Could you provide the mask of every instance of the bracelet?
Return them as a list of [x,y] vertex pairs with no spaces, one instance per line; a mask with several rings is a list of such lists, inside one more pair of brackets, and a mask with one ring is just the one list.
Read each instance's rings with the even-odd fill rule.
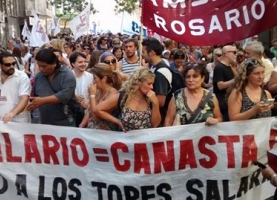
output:
[[277,174],[276,174],[272,175],[272,176],[270,180],[270,183],[274,186],[275,186],[274,181],[277,176]]
[[95,98],[95,95],[91,95],[90,94],[89,99],[91,99]]

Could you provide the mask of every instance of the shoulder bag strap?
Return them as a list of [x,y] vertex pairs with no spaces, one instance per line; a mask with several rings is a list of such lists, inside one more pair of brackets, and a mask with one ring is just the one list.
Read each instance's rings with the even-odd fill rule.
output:
[[186,124],[190,124],[196,117],[201,111],[205,106],[206,103],[212,95],[212,93],[210,90],[209,92],[202,101],[201,103],[195,111],[190,118],[186,123]]

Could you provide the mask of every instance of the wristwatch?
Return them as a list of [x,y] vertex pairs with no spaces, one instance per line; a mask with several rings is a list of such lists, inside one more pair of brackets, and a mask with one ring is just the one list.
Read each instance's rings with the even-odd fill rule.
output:
[[95,98],[95,95],[91,95],[90,94],[89,99]]

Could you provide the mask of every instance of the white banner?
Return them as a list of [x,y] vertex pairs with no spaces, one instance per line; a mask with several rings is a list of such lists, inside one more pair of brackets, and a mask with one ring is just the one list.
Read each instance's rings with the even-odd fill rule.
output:
[[54,30],[53,32],[53,36],[55,36],[61,31],[60,26],[60,18],[52,18],[51,22],[48,27],[47,30],[50,35],[51,33],[51,31]]
[[0,123],[0,199],[10,199],[14,200],[33,199],[47,200],[56,199],[63,200],[67,199],[102,200],[149,200],[155,199],[159,200],[228,199],[236,199],[257,200],[264,199],[272,195],[275,190],[263,178],[258,167],[253,165],[253,161],[267,162],[266,151],[270,148],[269,141],[271,124],[275,121],[274,117],[249,121],[221,123],[217,125],[208,127],[203,124],[197,124],[181,126],[133,131],[125,133],[77,128],[51,126],[32,124]]
[[41,23],[37,15],[38,14],[34,14],[34,21],[31,33],[30,42],[30,46],[33,47],[40,47],[44,44],[50,41],[49,40],[49,39],[44,28]]
[[[124,11],[123,14],[121,28],[121,33],[129,35],[131,35],[135,34],[140,35],[140,31],[141,23],[138,17],[134,14],[129,14],[128,12]],[[143,33],[143,37],[146,37],[147,35],[147,30],[144,26]]]
[[88,4],[86,8],[78,15],[70,21],[68,25],[71,30],[73,34],[75,39],[76,39],[83,35],[88,33],[89,29],[89,24],[90,8],[90,4]]
[[26,19],[24,20],[24,24],[21,34],[24,40],[25,39],[28,38],[26,39],[30,40],[31,34],[31,33],[28,27]]

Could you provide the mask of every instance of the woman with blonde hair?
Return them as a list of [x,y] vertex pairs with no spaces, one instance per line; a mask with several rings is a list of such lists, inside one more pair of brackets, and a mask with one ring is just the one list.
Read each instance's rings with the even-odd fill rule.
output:
[[119,74],[111,69],[107,64],[101,63],[97,63],[93,69],[92,67],[93,81],[94,84],[91,84],[88,88],[90,105],[88,109],[87,108],[87,113],[83,120],[79,126],[82,127],[87,127],[92,129],[113,130],[115,129],[115,125],[109,122],[104,120],[96,114],[95,110],[97,105],[104,101],[112,95],[114,94],[118,94],[118,91],[121,87],[122,82]]
[[[159,102],[157,97],[153,89],[153,85],[155,77],[154,73],[147,68],[140,68],[132,74],[130,78],[124,83],[123,90],[119,94],[115,94],[108,98],[108,99],[97,105],[96,111],[98,116],[119,126],[124,132],[132,130],[150,128],[154,128],[159,126],[161,119],[159,108]],[[119,112],[118,117],[116,117],[110,114],[110,110],[116,110],[117,108]]]
[[59,39],[52,39],[50,42],[50,46],[55,49],[57,49],[63,52],[64,54],[64,46],[65,42],[63,40]]
[[261,60],[255,59],[248,59],[241,64],[241,73],[239,73],[235,79],[233,86],[230,90],[231,92],[228,99],[228,109],[230,121],[243,120],[268,117],[271,116],[271,109],[273,106],[273,102],[270,102],[267,100],[272,98],[270,93],[266,90],[263,89],[264,76],[265,68]]

